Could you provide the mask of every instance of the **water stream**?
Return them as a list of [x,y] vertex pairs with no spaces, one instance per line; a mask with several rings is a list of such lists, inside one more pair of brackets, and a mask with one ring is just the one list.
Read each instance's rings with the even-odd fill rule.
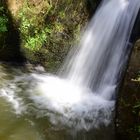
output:
[[1,65],[0,70],[1,74],[0,95],[0,139],[5,140],[23,140],[27,139],[34,140],[65,140],[69,139],[80,140],[111,140],[115,139],[113,121],[113,114],[115,103],[116,90],[120,81],[119,80],[127,62],[130,50],[129,40],[140,5],[139,0],[103,0],[95,15],[92,19],[83,35],[79,44],[71,50],[62,67],[59,71],[57,75],[52,75],[45,72],[42,67],[37,67],[30,71],[24,69],[26,68],[13,68],[6,65]]

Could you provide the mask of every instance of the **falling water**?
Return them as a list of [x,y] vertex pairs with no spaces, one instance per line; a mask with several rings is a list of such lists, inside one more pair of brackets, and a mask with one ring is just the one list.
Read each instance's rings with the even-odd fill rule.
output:
[[[79,130],[84,129],[88,130],[92,128],[96,128],[102,125],[107,125],[111,122],[112,118],[112,112],[114,109],[115,100],[114,98],[116,89],[120,81],[121,74],[125,66],[129,56],[130,48],[129,40],[134,23],[140,7],[140,3],[139,0],[103,0],[95,15],[92,19],[87,28],[78,46],[74,47],[70,52],[63,66],[58,74],[60,76],[55,76],[47,74],[38,74],[34,73],[30,74],[25,74],[22,76],[16,76],[14,80],[10,81],[10,82],[6,88],[1,89],[1,95],[9,100],[18,114],[25,112],[27,113],[29,109],[29,105],[27,105],[24,99],[26,97],[29,101],[33,101],[35,105],[38,110],[36,114],[37,117],[47,116],[52,124],[61,126],[62,125]],[[26,94],[24,98],[18,96],[20,90],[18,86],[20,81],[24,81],[24,87],[25,85],[29,88],[25,90]]]
[[73,52],[70,52],[71,57],[67,60],[63,68],[65,72],[65,77],[69,79],[73,82],[92,89],[94,93],[99,94],[97,95],[102,96],[108,100],[112,99],[113,94],[115,94],[115,90],[118,84],[121,73],[124,67],[124,65],[128,58],[129,54],[130,48],[128,48],[130,35],[140,6],[140,2],[137,0],[134,1],[130,0],[104,0],[101,6],[98,10],[96,14],[91,21],[84,34],[78,48],[74,49],[75,54],[71,55]]

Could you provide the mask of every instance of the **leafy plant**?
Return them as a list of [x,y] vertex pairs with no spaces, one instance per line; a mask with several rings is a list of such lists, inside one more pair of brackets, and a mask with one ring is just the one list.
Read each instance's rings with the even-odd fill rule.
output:
[[42,46],[46,39],[46,33],[42,31],[40,34],[35,34],[35,36],[31,37],[29,36],[27,39],[26,44],[25,42],[25,47],[30,49],[34,51],[35,51],[39,50]]
[[[42,16],[43,15],[39,13],[45,13],[47,11],[42,11],[43,10],[44,6],[39,8],[41,11],[37,11],[38,13],[35,12],[35,7],[29,7],[29,6],[26,0],[19,14],[20,24],[19,31],[20,29],[22,40],[22,45],[27,48],[33,51],[37,51],[42,47],[45,42],[47,42],[47,34],[50,34],[52,30],[51,29],[49,25],[45,25],[44,22],[44,15]],[[51,7],[52,6],[47,3],[49,2],[47,2],[45,3],[48,9],[47,14],[50,11]],[[32,10],[33,8],[33,12]],[[37,19],[36,17],[37,15]]]
[[4,12],[4,8],[2,7],[0,7],[0,32],[3,33],[1,32],[6,32],[8,30],[7,27],[8,19]]
[[139,82],[140,84],[140,72],[139,70],[137,76],[134,80],[133,78],[132,81],[137,82]]
[[23,48],[23,51],[28,55],[27,57],[32,61],[30,62],[35,62],[36,59],[38,64],[38,62],[45,62],[45,65],[49,70],[54,68],[55,69],[59,67],[67,53],[70,47],[72,46],[73,42],[73,38],[79,39],[78,36],[85,19],[83,19],[88,17],[86,16],[85,16],[83,12],[85,9],[84,5],[82,0],[78,0],[74,4],[72,0],[54,0],[56,1],[48,0],[38,1],[22,0],[25,2],[22,6],[19,13],[17,18],[19,22],[19,29],[22,43],[21,44],[21,48]]

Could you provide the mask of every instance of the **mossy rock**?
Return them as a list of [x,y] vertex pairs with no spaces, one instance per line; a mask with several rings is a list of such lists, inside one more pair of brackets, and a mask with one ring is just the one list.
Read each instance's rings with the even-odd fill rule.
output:
[[[87,9],[87,0],[79,0],[75,1],[71,0],[65,1],[67,0],[53,0],[55,1],[49,0],[19,0],[18,3],[14,0],[13,1],[7,0],[7,5],[11,15],[12,15],[12,20],[10,20],[12,26],[10,26],[9,31],[12,32],[14,31],[15,33],[13,36],[16,36],[17,42],[16,44],[13,43],[11,48],[10,39],[7,40],[8,44],[8,48],[10,48],[11,52],[5,49],[11,57],[17,55],[22,51],[28,61],[35,64],[39,63],[46,67],[48,71],[52,71],[58,69],[68,52],[70,47],[77,43],[79,39],[80,32],[83,27],[89,19],[89,12]],[[93,0],[94,8],[97,1]],[[18,51],[14,51],[13,48],[17,48]],[[8,38],[13,38],[10,34]],[[14,30],[10,29],[14,28]]]
[[52,69],[56,69],[60,66],[70,47],[75,43],[73,38],[78,41],[81,28],[84,26],[87,21],[88,17],[88,13],[86,9],[86,5],[85,1],[81,0],[79,0],[75,2],[72,1],[74,0],[64,1],[66,0],[55,1],[39,0],[36,4],[36,0],[26,0],[24,4],[23,3],[23,7],[20,11],[17,16],[17,20],[19,23],[19,29],[22,43],[21,44],[22,51],[23,51],[28,61],[32,63],[39,63],[43,65],[47,68],[48,71],[52,71]]

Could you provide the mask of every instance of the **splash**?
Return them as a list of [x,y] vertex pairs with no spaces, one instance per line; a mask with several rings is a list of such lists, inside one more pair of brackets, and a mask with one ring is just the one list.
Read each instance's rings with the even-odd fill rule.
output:
[[15,113],[19,115],[23,113],[21,112],[24,112],[26,109],[23,102],[22,98],[19,97],[15,95],[15,93],[13,89],[11,91],[11,87],[10,89],[8,88],[4,88],[0,90],[0,97],[2,97],[8,102],[13,105],[12,106],[12,107],[15,111]]
[[32,99],[36,104],[39,109],[41,110],[43,109],[51,111],[47,113],[47,116],[49,116],[52,123],[55,125],[61,124],[69,126],[71,128],[76,128],[77,130],[84,129],[88,130],[93,127],[97,127],[102,124],[108,125],[111,120],[110,116],[113,110],[114,105],[114,101],[108,101],[95,94],[89,89],[81,87],[79,87],[75,85],[66,79],[61,79],[58,77],[43,75],[31,75],[38,81],[39,81],[37,85],[38,85],[37,90],[39,91],[39,95],[31,94],[30,99]]

